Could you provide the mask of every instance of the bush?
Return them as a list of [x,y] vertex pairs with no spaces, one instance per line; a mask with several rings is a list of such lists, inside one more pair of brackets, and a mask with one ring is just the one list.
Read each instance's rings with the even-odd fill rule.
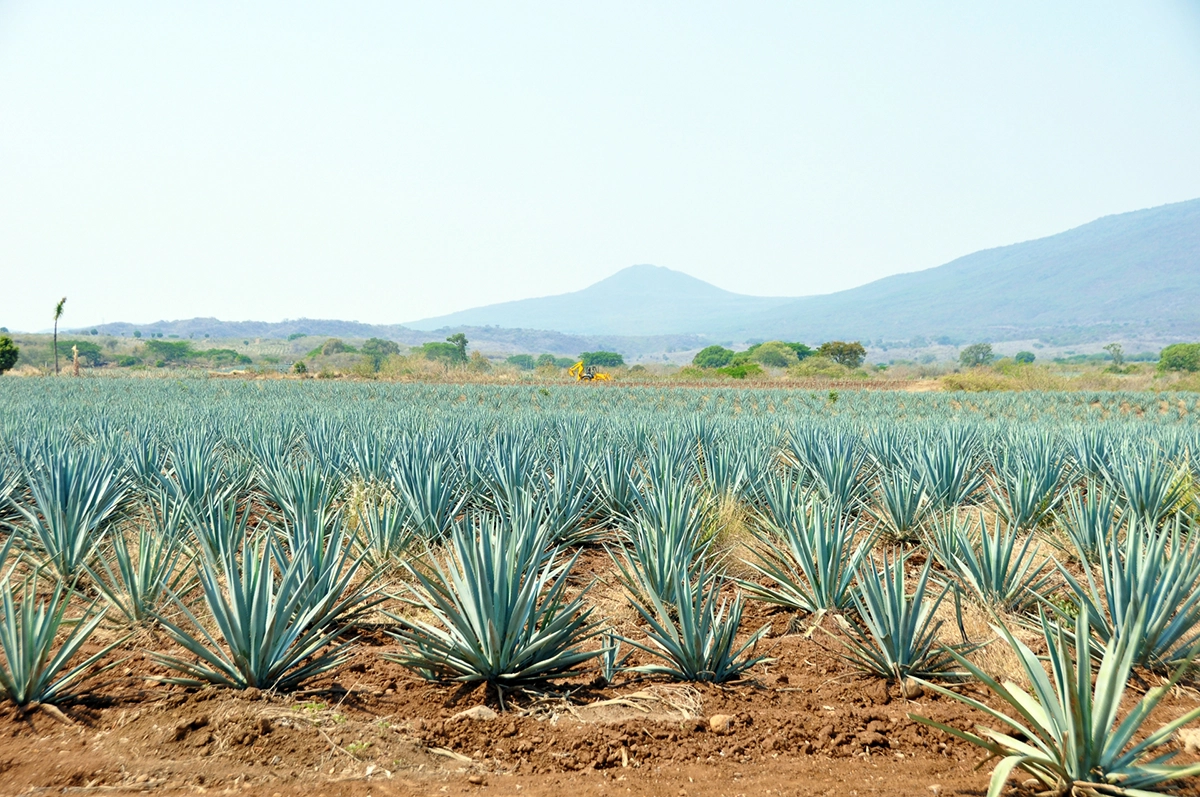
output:
[[1158,367],[1159,371],[1182,371],[1193,372],[1200,371],[1200,343],[1181,343],[1168,346],[1161,351]]
[[734,352],[719,345],[713,345],[705,348],[698,352],[693,359],[692,364],[701,368],[720,368],[729,365],[734,356]]
[[789,347],[796,355],[798,360],[802,360],[817,353],[816,351],[803,343],[791,342],[785,342],[785,345]]
[[81,364],[91,367],[96,367],[104,363],[99,345],[90,341],[72,340],[58,340],[58,350],[60,355],[70,361],[73,355],[72,348],[76,346]]
[[310,356],[318,353],[325,356],[347,352],[354,353],[356,350],[339,339],[328,339],[324,344],[310,354]]
[[750,376],[759,376],[764,374],[763,369],[755,362],[729,366],[716,369],[717,373],[737,379],[744,379]]
[[625,365],[622,355],[616,352],[602,351],[584,352],[580,354],[580,358],[585,366],[612,367],[617,367]]
[[468,362],[468,369],[475,372],[483,373],[491,371],[491,362],[480,351],[473,351]]
[[749,360],[768,367],[784,368],[796,364],[800,361],[793,349],[787,344],[781,341],[771,341],[756,345],[750,353]]
[[308,370],[306,364],[302,361],[298,361],[294,363],[292,368],[293,372],[299,375],[306,375]]
[[422,345],[419,350],[420,354],[427,359],[452,364],[461,364],[465,362],[465,358],[460,352],[459,348],[452,343],[438,342],[429,342]]
[[382,363],[387,357],[395,354],[399,354],[400,350],[398,345],[393,341],[372,337],[365,342],[361,348],[361,352],[372,360],[374,370],[378,371]]
[[121,367],[129,367],[142,364],[142,359],[129,355],[123,355],[117,359],[117,365]]
[[994,357],[991,345],[987,343],[978,343],[965,347],[960,353],[960,364],[965,368],[971,368],[986,365],[992,361]]
[[817,354],[828,358],[834,362],[852,369],[859,367],[865,358],[867,352],[860,342],[831,341],[822,344],[818,349]]
[[1036,358],[1034,353],[1027,351],[1019,351],[1014,358],[1015,362],[1019,364],[1032,364]]
[[522,370],[533,370],[536,366],[533,356],[528,354],[511,355],[505,362]]
[[17,347],[9,336],[5,335],[0,336],[0,375],[14,367],[19,357],[19,347]]
[[799,378],[823,377],[828,378],[846,378],[854,375],[852,369],[844,365],[839,364],[827,356],[819,354],[808,358],[787,370],[788,376]]
[[184,361],[190,358],[193,354],[190,343],[184,341],[174,342],[151,340],[145,343],[146,349],[154,359],[165,364]]

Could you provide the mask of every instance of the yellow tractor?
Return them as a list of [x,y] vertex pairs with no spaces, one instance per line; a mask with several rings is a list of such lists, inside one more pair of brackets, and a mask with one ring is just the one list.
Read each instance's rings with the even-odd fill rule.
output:
[[582,360],[571,367],[568,371],[569,374],[575,377],[577,381],[606,381],[610,380],[609,374],[598,371],[597,366],[585,366]]

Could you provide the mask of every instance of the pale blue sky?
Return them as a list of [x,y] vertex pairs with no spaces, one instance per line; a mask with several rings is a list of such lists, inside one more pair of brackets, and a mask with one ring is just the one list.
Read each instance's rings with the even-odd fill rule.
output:
[[166,2],[0,1],[0,325],[27,330],[48,328],[55,300],[67,294],[67,326],[211,315],[230,320],[318,317],[394,323],[497,301],[576,290],[635,262],[668,266],[739,292],[799,296],[851,287],[893,273],[931,267],[975,250],[1051,234],[1100,216],[1200,196],[1200,1],[1144,0],[1140,2],[746,3]]

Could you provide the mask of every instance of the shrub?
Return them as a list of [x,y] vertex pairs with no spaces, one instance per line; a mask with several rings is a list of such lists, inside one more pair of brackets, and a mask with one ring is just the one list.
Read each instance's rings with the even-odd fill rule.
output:
[[19,347],[17,347],[9,336],[5,335],[0,336],[0,375],[14,367],[19,357]]
[[94,342],[77,340],[58,340],[58,353],[69,360],[73,356],[72,346],[78,351],[80,362],[88,367],[96,367],[104,363],[100,346]]
[[837,363],[852,369],[860,366],[865,358],[867,352],[860,342],[831,341],[822,344],[817,350],[817,354],[825,356]]
[[622,355],[616,352],[604,351],[597,351],[593,352],[581,352],[580,357],[585,366],[614,367],[623,366],[625,363]]
[[313,353],[319,353],[325,356],[329,356],[335,354],[349,352],[355,352],[354,348],[344,343],[342,340],[334,338],[326,341]]
[[1193,372],[1200,371],[1200,343],[1181,343],[1168,346],[1161,351],[1158,367],[1159,371],[1182,371]]
[[744,379],[750,376],[759,376],[764,373],[763,369],[756,363],[743,363],[745,364],[731,365],[726,367],[715,369],[720,374],[731,377],[735,379]]
[[1034,353],[1027,351],[1019,351],[1014,357],[1015,362],[1019,364],[1031,364],[1035,361],[1036,357]]
[[306,364],[302,361],[298,361],[294,363],[292,368],[293,372],[299,375],[303,375],[307,374],[308,370]]
[[692,364],[701,368],[720,368],[729,365],[734,356],[734,352],[719,345],[713,345],[705,348],[698,352],[693,359]]
[[991,345],[987,343],[977,343],[966,347],[960,352],[959,360],[961,365],[966,368],[971,368],[986,365],[992,361],[994,357]]
[[800,361],[791,347],[781,341],[770,341],[754,347],[750,355],[750,360],[768,367],[783,368],[796,364]]
[[160,361],[165,364],[186,361],[194,354],[190,344],[186,341],[174,342],[151,340],[144,344],[148,352],[156,361]]
[[419,351],[426,359],[453,364],[461,364],[465,362],[465,358],[456,346],[450,343],[440,342],[427,342],[420,347]]
[[535,361],[532,355],[526,354],[518,354],[507,357],[505,362],[522,370],[533,370],[536,365]]
[[468,369],[475,372],[485,373],[491,370],[491,362],[480,351],[473,351],[468,362]]
[[362,353],[371,359],[374,366],[374,370],[378,371],[381,364],[389,355],[399,354],[400,350],[398,345],[393,341],[372,337],[365,342],[360,349]]

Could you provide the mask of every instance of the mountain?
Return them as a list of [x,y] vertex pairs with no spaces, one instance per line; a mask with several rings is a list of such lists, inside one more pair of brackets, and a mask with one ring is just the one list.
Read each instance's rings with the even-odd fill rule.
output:
[[500,303],[407,323],[413,329],[430,329],[463,325],[550,329],[576,334],[625,335],[704,334],[726,329],[739,316],[759,316],[786,306],[793,299],[748,296],[729,292],[680,272],[652,265],[633,265],[580,291],[553,296]]
[[631,266],[581,291],[554,296],[495,304],[410,323],[416,329],[470,325],[552,329],[568,333],[638,335],[693,334],[726,341],[780,338],[813,342],[835,338],[905,340],[921,336],[1000,341],[1041,337],[1051,340],[1086,341],[1114,337],[1199,337],[1200,329],[1200,203],[1199,199],[1102,218],[1054,236],[977,252],[928,270],[895,275],[852,289],[824,295],[788,299],[747,296],[728,292],[679,272],[649,265]]
[[993,341],[1035,337],[1088,339],[1115,336],[1200,337],[1200,199],[1106,217],[1050,237],[977,252],[928,270],[891,276],[848,291],[797,299],[758,318],[741,320],[724,329],[726,333],[799,339],[850,337],[897,339],[939,335]]
[[[136,330],[147,336],[154,334],[182,339],[219,341],[223,339],[280,339],[295,335],[323,338],[335,337],[355,340],[378,337],[413,346],[433,341],[441,341],[454,332],[466,333],[472,349],[479,349],[489,354],[549,353],[561,356],[575,356],[584,351],[608,350],[620,352],[631,358],[697,349],[706,344],[705,338],[694,335],[657,335],[635,336],[605,335],[572,335],[552,330],[461,326],[431,330],[416,330],[400,325],[373,325],[357,322],[321,319],[299,319],[280,322],[222,321],[215,318],[194,318],[190,319],[139,324],[116,322],[95,327],[101,334],[128,337]],[[63,330],[67,334],[86,334],[92,327],[76,330]]]

